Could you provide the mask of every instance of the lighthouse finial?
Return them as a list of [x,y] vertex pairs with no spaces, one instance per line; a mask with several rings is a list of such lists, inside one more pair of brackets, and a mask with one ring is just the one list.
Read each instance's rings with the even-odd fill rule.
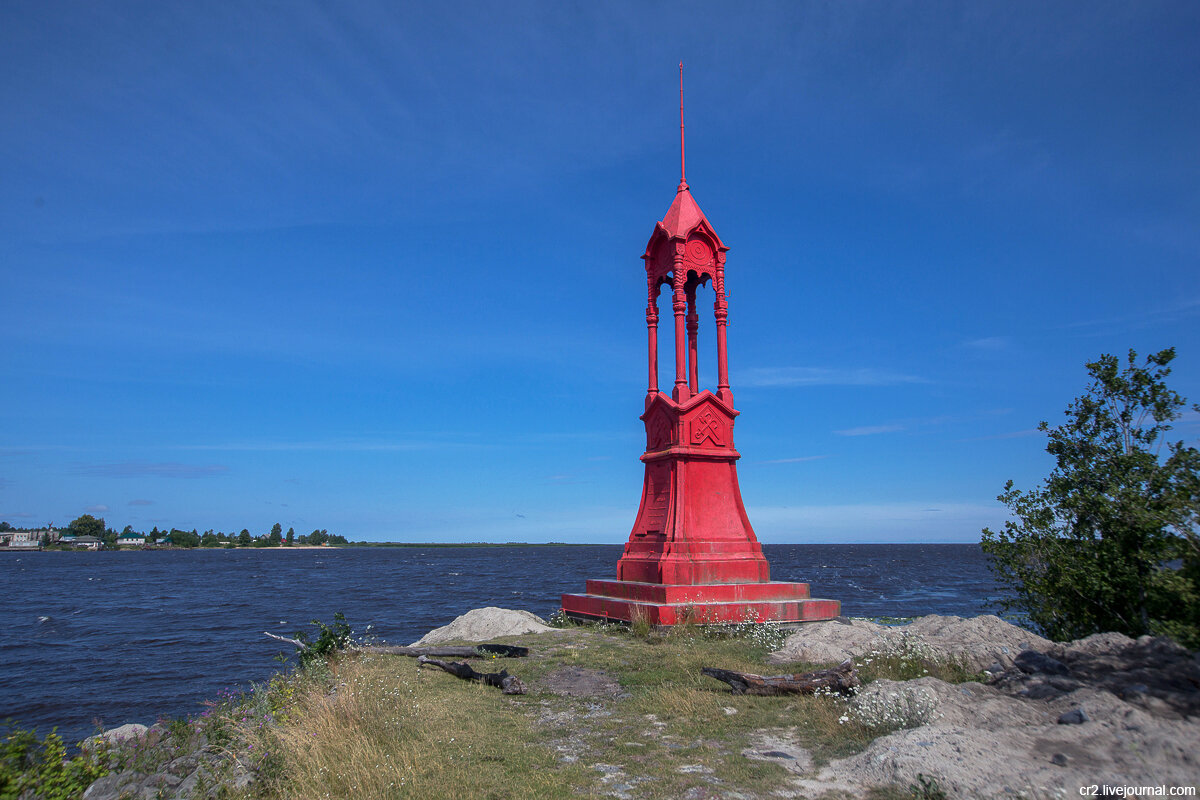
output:
[[681,178],[679,190],[683,190],[688,188],[686,180],[685,157],[684,123],[683,100],[683,66],[681,60],[679,64],[680,90],[680,147],[681,169]]

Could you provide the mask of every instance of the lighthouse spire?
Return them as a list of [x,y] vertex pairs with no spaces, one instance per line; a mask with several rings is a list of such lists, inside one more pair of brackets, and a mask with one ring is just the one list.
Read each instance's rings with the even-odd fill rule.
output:
[[683,66],[680,60],[679,65],[680,93],[680,149],[681,171],[681,179],[678,191],[686,190],[688,187],[686,180],[685,155],[684,120],[683,76]]

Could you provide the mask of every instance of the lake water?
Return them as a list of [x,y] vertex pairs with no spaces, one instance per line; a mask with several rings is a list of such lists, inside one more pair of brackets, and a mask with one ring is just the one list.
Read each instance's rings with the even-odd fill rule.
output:
[[[266,631],[290,636],[316,618],[329,622],[340,610],[359,634],[371,623],[374,634],[392,643],[407,644],[469,609],[490,605],[529,610],[545,618],[560,606],[561,593],[583,591],[585,578],[613,578],[622,545],[556,547],[384,548],[309,550],[229,550],[0,553],[0,595],[5,601],[0,636],[0,715],[47,734],[54,725],[69,743],[91,734],[101,724],[107,727],[195,713],[222,688],[245,687],[276,672],[281,645],[262,635]],[[814,597],[840,599],[847,616],[916,616],[933,613],[969,616],[996,610],[988,602],[1001,594],[987,567],[987,558],[976,544],[764,545],[774,580],[808,581]]]

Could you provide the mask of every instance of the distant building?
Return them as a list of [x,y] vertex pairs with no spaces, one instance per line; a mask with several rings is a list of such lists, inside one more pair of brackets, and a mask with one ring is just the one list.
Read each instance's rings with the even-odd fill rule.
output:
[[37,549],[40,545],[43,536],[48,536],[51,542],[59,541],[59,531],[53,528],[24,531],[8,531],[0,532],[0,547],[8,547],[26,549]]
[[133,546],[140,547],[146,545],[146,535],[139,533],[132,532],[128,533],[123,533],[118,536],[117,541],[117,546]]
[[96,537],[84,535],[86,536],[65,536],[61,539],[64,543],[68,543],[77,548],[81,549],[98,550],[102,549],[103,545],[102,540]]

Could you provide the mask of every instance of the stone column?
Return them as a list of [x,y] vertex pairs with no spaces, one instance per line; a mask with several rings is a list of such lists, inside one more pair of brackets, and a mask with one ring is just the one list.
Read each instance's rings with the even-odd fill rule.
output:
[[686,271],[684,262],[685,243],[676,241],[673,268],[673,308],[675,323],[676,374],[672,398],[677,402],[683,402],[689,398],[686,375],[685,330],[685,316],[687,305],[685,291]]
[[728,314],[728,309],[725,291],[724,276],[725,253],[717,252],[716,275],[714,279],[714,285],[716,298],[714,304],[716,327],[718,371],[718,397],[732,406],[733,398],[729,385],[727,356],[726,330]]
[[652,275],[648,275],[648,305],[646,311],[646,320],[648,331],[648,349],[649,381],[647,397],[647,404],[658,394],[658,353],[657,330],[658,321],[657,304],[658,285],[657,278]]

